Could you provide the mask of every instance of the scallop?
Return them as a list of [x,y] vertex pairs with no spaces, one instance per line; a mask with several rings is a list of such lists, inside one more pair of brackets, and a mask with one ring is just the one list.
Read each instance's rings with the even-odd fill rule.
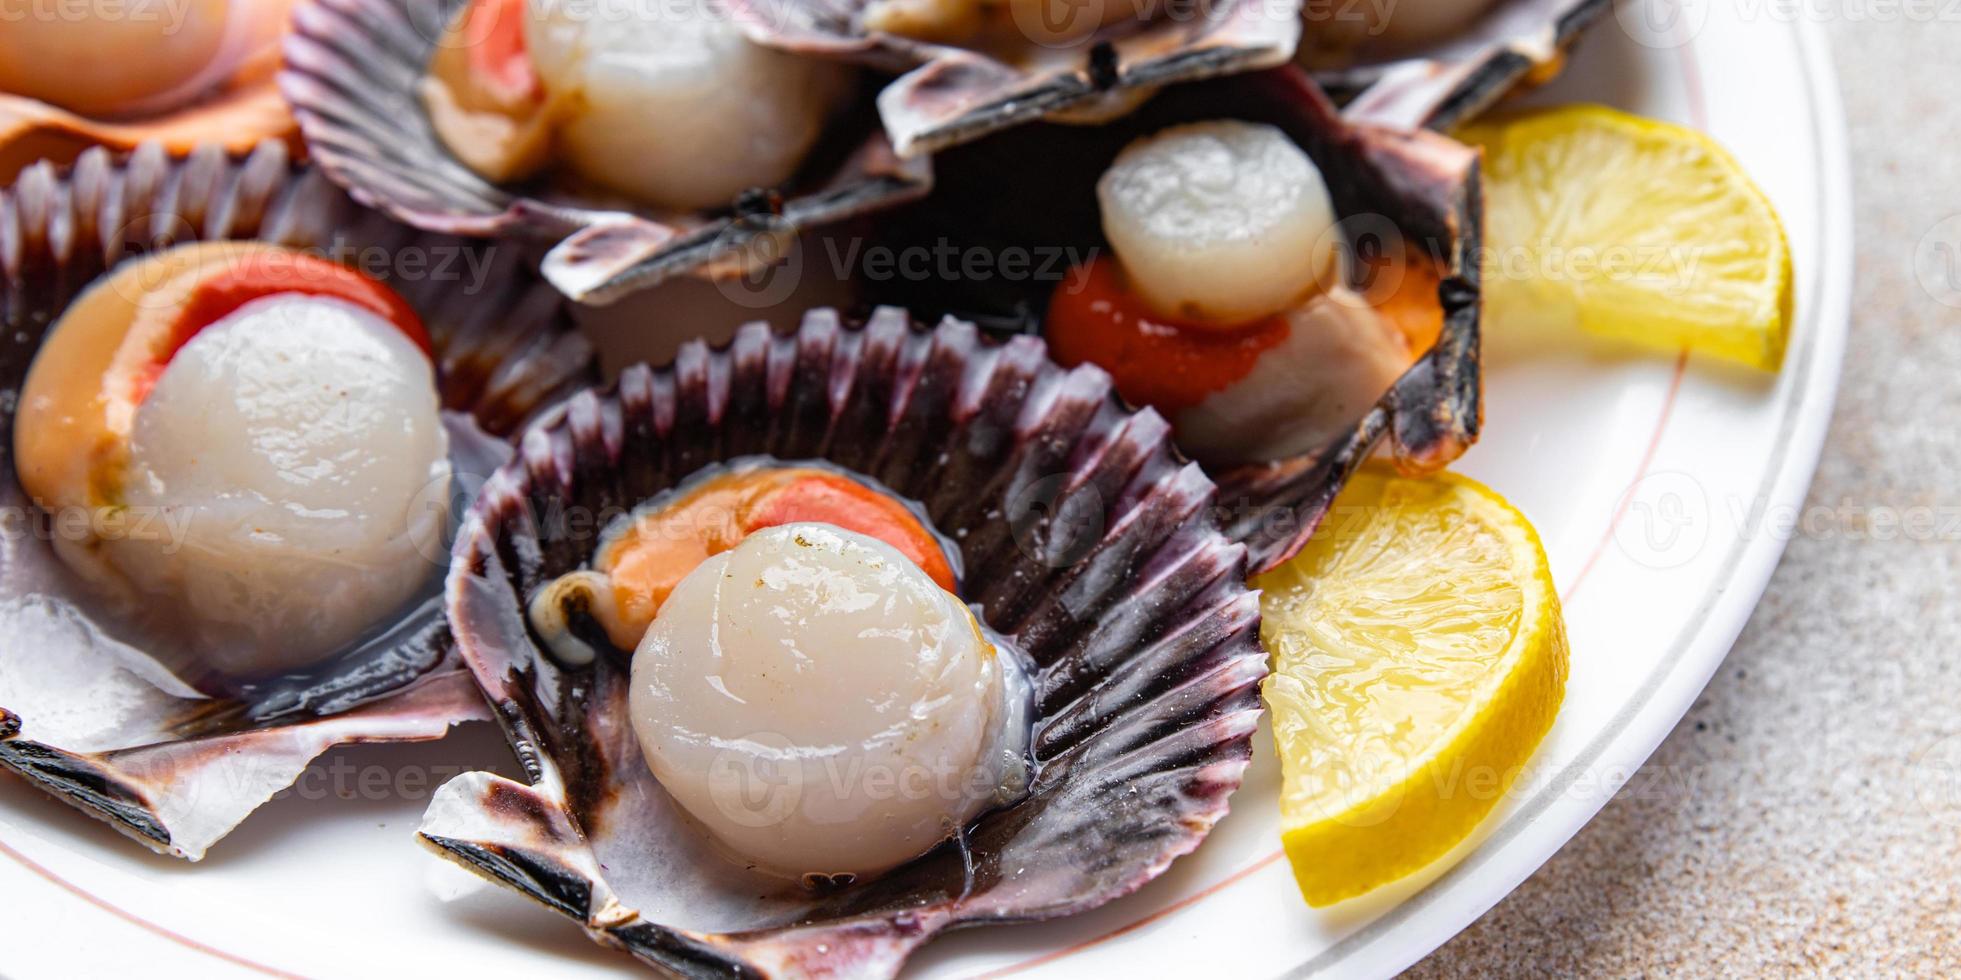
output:
[[1025,693],[1011,655],[1001,653],[985,638],[972,612],[890,544],[824,523],[793,523],[759,531],[695,568],[672,593],[634,653],[631,671],[630,719],[654,776],[683,807],[737,856],[788,877],[837,881],[877,874],[911,859],[961,830],[980,810],[1019,793],[1026,736]]
[[394,325],[358,307],[335,300],[281,293],[249,304],[200,331],[174,355],[134,417],[124,502],[135,514],[158,514],[154,532],[107,541],[114,565],[144,594],[180,600],[205,640],[201,655],[214,669],[239,675],[303,667],[347,645],[420,592],[446,556],[437,543],[447,519],[451,467],[433,370],[425,354]]
[[1348,432],[1409,367],[1413,359],[1399,330],[1355,292],[1342,285],[1284,314],[1288,330],[1284,340],[1262,353],[1249,373],[1193,406],[1173,414],[1181,447],[1207,464],[1267,462],[1318,450]]
[[645,203],[682,210],[728,205],[746,188],[779,186],[796,172],[847,87],[850,69],[833,63],[801,58],[754,44],[708,0],[675,0],[650,9],[636,0],[530,0],[526,7],[525,39],[539,77],[554,95],[579,94],[557,137],[561,163],[581,178]]
[[1098,181],[1097,191],[1105,234],[1136,292],[1165,316],[1187,322],[1233,326],[1279,313],[1338,280],[1340,235],[1328,190],[1316,165],[1278,127],[1222,119],[1171,127],[1128,145]]
[[219,0],[86,0],[57,4],[28,4],[5,18],[5,30],[0,30],[0,90],[37,99],[86,116],[111,117],[159,113],[185,105],[221,86],[242,61],[274,41],[283,20],[269,9],[280,5]]

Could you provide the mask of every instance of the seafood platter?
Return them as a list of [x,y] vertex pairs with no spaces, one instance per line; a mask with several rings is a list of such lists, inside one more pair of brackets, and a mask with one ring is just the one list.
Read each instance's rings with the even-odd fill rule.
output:
[[[335,751],[496,730],[498,750],[430,790],[410,840],[433,868],[548,911],[554,928],[666,976],[894,976],[941,934],[1086,915],[1142,888],[1200,848],[1229,809],[1275,812],[1302,909],[1340,907],[1458,857],[1499,796],[1426,792],[1426,773],[1465,765],[1516,774],[1557,719],[1573,661],[1541,538],[1517,507],[1449,468],[1485,430],[1484,341],[1523,309],[1558,311],[1576,337],[1707,353],[1766,375],[1780,369],[1791,321],[1791,266],[1778,216],[1732,158],[1700,133],[1595,107],[1520,108],[1518,97],[1557,76],[1605,0],[1412,0],[1344,13],[1297,0],[1165,4],[1099,0],[129,0],[0,22],[0,445],[0,766],[116,847],[147,847],[190,882],[238,836],[277,836],[253,816]],[[1689,289],[1515,280],[1488,258],[1520,243],[1617,244],[1619,234],[1728,248]],[[1572,215],[1633,171],[1660,175],[1622,226]],[[1279,787],[1242,785],[1255,754],[1279,759]]]

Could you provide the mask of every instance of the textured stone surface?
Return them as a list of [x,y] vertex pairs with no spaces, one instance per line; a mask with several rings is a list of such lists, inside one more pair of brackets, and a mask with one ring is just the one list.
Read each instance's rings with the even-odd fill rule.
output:
[[1791,543],[1766,596],[1719,675],[1650,762],[1660,778],[1637,779],[1545,867],[1487,916],[1410,972],[1412,976],[1707,974],[1961,975],[1961,603],[1957,603],[1961,526],[1961,502],[1961,313],[1919,286],[1913,258],[1924,237],[1961,244],[1961,186],[1961,109],[1951,82],[1961,75],[1961,12],[1879,7],[1850,0],[1802,7],[1828,19],[1851,132],[1859,255],[1852,330],[1839,402],[1810,502],[1865,515],[1930,506],[1941,520],[1917,539],[1874,540],[1865,518]]

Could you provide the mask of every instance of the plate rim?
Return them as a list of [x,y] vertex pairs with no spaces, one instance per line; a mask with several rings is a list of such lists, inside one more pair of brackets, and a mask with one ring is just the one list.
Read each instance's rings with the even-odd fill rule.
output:
[[[1802,18],[1785,26],[1797,49],[1817,139],[1822,257],[1816,272],[1817,316],[1796,354],[1802,375],[1779,422],[1779,440],[1759,485],[1771,506],[1802,506],[1819,462],[1836,401],[1849,325],[1854,270],[1849,146],[1838,79],[1821,25]],[[1605,806],[1612,794],[1589,794],[1579,799],[1560,792],[1564,779],[1553,779],[1452,868],[1366,926],[1290,969],[1290,977],[1339,973],[1389,977],[1425,957],[1481,917],[1539,869]],[[1724,562],[1723,589],[1692,617],[1643,684],[1654,688],[1621,708],[1623,714],[1563,769],[1641,766],[1677,725],[1719,667],[1757,607],[1786,547],[1783,535],[1755,535],[1738,542]],[[292,975],[135,916],[63,879],[0,840],[0,855],[58,891],[64,891],[141,930],[178,956],[191,955],[206,968],[229,966],[280,976]],[[1489,867],[1499,871],[1484,888],[1468,882],[1472,872]],[[1435,902],[1444,902],[1450,914],[1421,916],[1416,913]],[[1551,795],[1551,802],[1527,817],[1522,810]],[[1503,861],[1513,850],[1526,856]]]
[[[1631,772],[1645,763],[1685,716],[1725,660],[1760,603],[1789,540],[1784,535],[1745,535],[1735,544],[1716,578],[1721,587],[1682,629],[1616,719],[1477,847],[1423,888],[1356,931],[1286,971],[1287,978],[1340,975],[1393,977],[1426,957],[1481,918],[1551,859],[1614,798],[1614,793],[1574,795],[1563,791],[1583,771]],[[1803,507],[1819,462],[1837,399],[1849,326],[1855,268],[1849,146],[1841,89],[1822,26],[1802,18],[1786,26],[1798,53],[1817,144],[1821,261],[1816,271],[1817,315],[1796,355],[1800,378],[1791,391],[1758,495],[1770,508]],[[1482,869],[1503,869],[1494,886],[1478,887],[1472,877]],[[1455,899],[1451,915],[1420,916],[1423,908]],[[1512,861],[1500,860],[1514,851],[1526,855]]]

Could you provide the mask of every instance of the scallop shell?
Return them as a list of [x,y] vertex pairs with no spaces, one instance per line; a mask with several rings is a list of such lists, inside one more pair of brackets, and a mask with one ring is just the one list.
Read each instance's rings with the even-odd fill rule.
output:
[[[1056,367],[1034,337],[993,344],[958,320],[926,332],[889,307],[860,328],[817,310],[790,336],[752,325],[721,350],[694,343],[667,369],[630,368],[612,389],[576,396],[523,436],[518,459],[494,476],[468,517],[452,558],[447,604],[461,650],[525,763],[529,785],[486,773],[465,774],[437,791],[420,834],[443,855],[572,917],[595,939],[678,975],[880,976],[893,974],[912,950],[944,929],[1073,915],[1135,890],[1202,842],[1240,783],[1260,711],[1257,686],[1266,673],[1256,594],[1245,588],[1245,553],[1212,524],[1213,485],[1170,446],[1168,425],[1154,413],[1121,409],[1103,371]],[[965,836],[881,877],[818,894],[782,884],[760,890],[705,844],[650,775],[624,717],[626,677],[614,662],[561,670],[528,633],[518,600],[533,585],[583,564],[595,543],[585,516],[632,507],[710,463],[759,454],[789,460],[822,459],[872,478],[916,502],[962,552],[967,599],[1036,664],[1032,791],[1019,804],[984,815]]]
[[[1038,257],[1064,249],[1078,263],[1104,246],[1094,187],[1104,168],[1130,140],[1178,123],[1225,117],[1270,123],[1284,130],[1321,169],[1352,254],[1363,257],[1392,230],[1406,245],[1432,258],[1442,271],[1438,298],[1446,317],[1439,339],[1345,438],[1321,451],[1271,463],[1212,469],[1228,535],[1247,545],[1255,572],[1273,567],[1298,552],[1351,472],[1385,439],[1400,465],[1409,472],[1441,469],[1474,443],[1481,427],[1479,255],[1482,219],[1476,151],[1431,131],[1408,131],[1345,120],[1305,74],[1290,66],[1167,90],[1129,117],[1103,127],[1031,125],[938,156],[939,184],[930,198],[889,217],[875,246],[893,250],[948,247]],[[950,315],[975,320],[1000,333],[1039,332],[1051,293],[1065,277],[1033,261],[1028,276],[918,281],[893,276],[867,285],[870,300],[909,307],[921,315]],[[1031,159],[1040,161],[1042,181],[1016,181],[1017,206],[1005,212],[990,193],[1007,173],[1026,173]]]
[[1416,52],[1358,50],[1346,54],[1339,65],[1314,64],[1304,51],[1303,62],[1321,85],[1346,104],[1345,112],[1354,119],[1397,128],[1429,128],[1444,132],[1477,116],[1521,83],[1546,81],[1563,66],[1565,55],[1586,28],[1598,21],[1612,6],[1610,0],[1500,0],[1461,35]]
[[265,140],[282,140],[296,153],[303,151],[296,124],[274,82],[277,52],[269,49],[241,62],[224,85],[206,98],[174,110],[137,119],[101,120],[80,115],[34,99],[0,93],[0,184],[12,184],[26,167],[42,160],[70,164],[85,150],[96,145],[126,153],[145,143],[159,143],[173,156],[185,156],[200,146],[217,145],[232,153],[246,153]]
[[931,168],[925,161],[898,159],[872,119],[843,121],[812,154],[811,161],[783,195],[786,199],[765,214],[748,214],[736,205],[722,211],[686,214],[638,209],[610,202],[567,197],[529,186],[514,188],[488,183],[454,158],[429,124],[414,89],[444,27],[467,0],[312,0],[297,9],[280,81],[318,165],[358,200],[414,227],[457,235],[521,238],[552,246],[542,262],[545,277],[573,300],[605,304],[679,274],[704,270],[744,254],[755,238],[817,227],[918,196],[930,188]]
[[[1049,118],[1107,121],[1163,86],[1278,66],[1293,57],[1301,35],[1300,0],[1220,0],[1191,7],[1158,7],[1161,15],[1143,23],[1117,24],[1088,34],[1077,44],[1060,49],[1030,43],[1030,57],[1010,63],[981,52],[864,30],[862,13],[871,0],[729,0],[729,8],[756,41],[802,53],[854,60],[904,74],[881,92],[878,101],[885,128],[901,156],[910,157],[938,151],[1022,123]],[[1066,17],[1080,15],[1081,4],[1059,3],[1055,9]]]
[[[0,667],[0,764],[157,851],[193,860],[297,775],[314,756],[338,743],[437,739],[454,723],[486,716],[475,686],[458,666],[439,610],[433,604],[406,619],[352,667],[202,692],[171,675],[141,649],[142,639],[99,629],[81,610],[82,588],[28,523],[35,512],[15,479],[13,457],[14,398],[43,335],[71,300],[107,269],[126,258],[191,240],[259,239],[340,257],[389,279],[423,316],[437,348],[444,408],[476,423],[451,432],[476,469],[486,472],[511,453],[501,436],[594,376],[592,351],[571,328],[562,300],[525,270],[516,253],[414,232],[358,208],[314,170],[295,168],[283,144],[266,143],[241,158],[209,145],[175,161],[166,147],[151,143],[120,159],[99,148],[84,152],[71,171],[38,164],[0,194],[0,381],[10,396],[0,404],[0,511],[9,527],[0,551],[0,629],[8,637]],[[481,289],[464,289],[434,265],[447,255],[463,270],[473,262]],[[432,264],[411,270],[411,254]]]

